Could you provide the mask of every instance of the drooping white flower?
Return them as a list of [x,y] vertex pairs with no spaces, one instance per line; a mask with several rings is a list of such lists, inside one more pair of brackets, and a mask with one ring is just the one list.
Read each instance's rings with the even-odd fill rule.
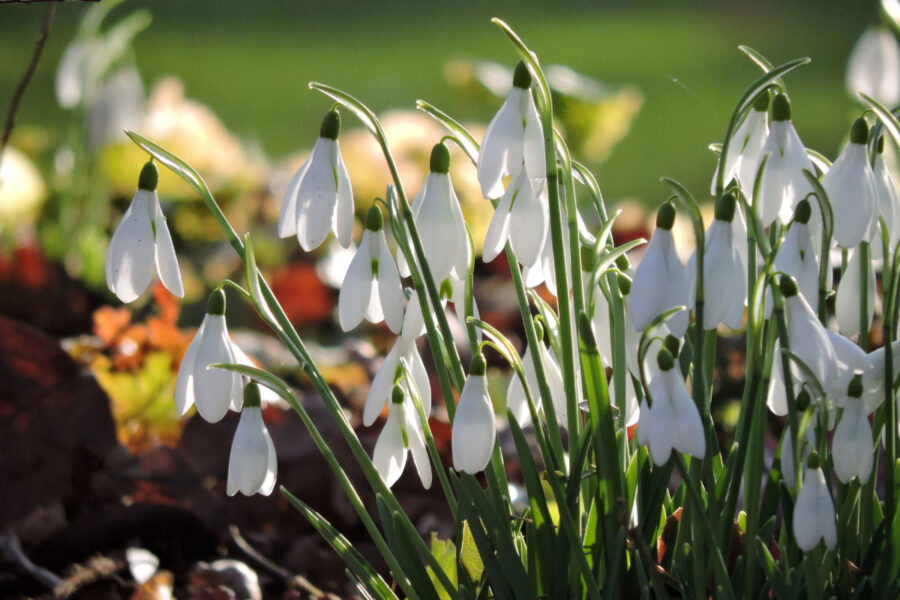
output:
[[493,408],[490,400],[485,373],[485,363],[483,357],[476,355],[471,362],[468,376],[459,397],[452,427],[451,441],[453,464],[457,471],[473,474],[483,471],[489,463],[496,439],[496,426]]
[[[866,322],[870,327],[874,314],[876,287],[874,268],[870,259],[864,266],[862,263],[862,252],[857,248],[848,251],[848,260],[847,267],[839,283],[835,301],[835,314],[840,331],[847,336],[860,335],[860,314],[862,297],[861,286],[862,269],[865,269],[868,289],[866,313],[867,317]],[[862,334],[868,335],[868,326]]]
[[[703,263],[704,274],[703,289],[704,299],[703,328],[708,330],[716,328],[720,322],[733,329],[742,327],[744,306],[747,298],[746,285],[746,268],[733,241],[732,221],[735,211],[735,199],[727,193],[717,201],[714,219],[706,231]],[[690,259],[685,271],[689,307],[696,306],[696,251]]]
[[503,178],[507,176],[515,176],[523,172],[538,192],[546,175],[546,162],[543,129],[530,88],[533,79],[523,61],[515,69],[512,87],[504,103],[487,128],[477,161],[477,173],[483,196],[489,199],[500,197],[504,193]]
[[843,413],[839,421],[833,438],[832,455],[835,472],[842,483],[849,483],[855,476],[864,485],[872,474],[875,448],[872,432],[863,401],[861,397],[864,392],[862,374],[857,374],[851,381],[844,397],[838,399],[838,405],[843,408]]
[[645,402],[640,408],[640,416],[638,424],[638,438],[640,443],[648,445],[650,453],[655,463],[660,466],[668,461],[673,449],[701,458],[705,455],[706,445],[704,429],[696,406],[688,394],[684,381],[675,366],[674,359],[668,350],[664,349],[659,352],[658,359],[659,370],[653,377],[648,387],[651,403],[649,407]]
[[836,377],[837,361],[833,345],[825,329],[803,296],[798,293],[796,282],[790,276],[782,276],[780,286],[785,299],[785,310],[788,322],[790,349],[811,371],[826,390],[831,386],[832,380]]
[[[885,378],[886,356],[885,350],[883,346],[867,354],[871,367],[867,370],[863,369],[863,378],[864,390],[862,398],[866,414],[870,414],[884,402],[885,398],[884,382]],[[895,379],[900,373],[900,340],[892,343],[892,372]]]
[[[674,224],[675,210],[671,202],[667,202],[660,209],[657,216],[657,225],[643,258],[635,271],[628,299],[629,314],[634,328],[638,331],[644,331],[653,319],[670,308],[688,304],[688,293],[683,266],[676,252],[671,229]],[[688,324],[688,310],[682,310],[668,319],[667,325],[674,335],[681,337],[685,334]]]
[[[745,118],[741,123],[729,142],[724,173],[724,181],[726,185],[733,179],[737,181],[745,197],[752,200],[753,189],[760,161],[762,157],[762,151],[769,133],[768,118],[769,94],[765,93],[760,95]],[[718,173],[718,166],[712,181],[711,194],[715,196]]]
[[176,382],[175,395],[176,412],[183,416],[193,404],[202,418],[211,423],[217,422],[223,418],[230,408],[241,409],[242,387],[241,375],[233,371],[211,368],[210,365],[220,363],[237,363],[225,320],[225,294],[220,288],[211,294],[207,307],[207,313],[182,359]]
[[859,39],[851,52],[846,79],[847,88],[854,97],[859,93],[865,93],[888,107],[894,107],[900,100],[900,48],[894,34],[888,27],[874,26],[867,29]]
[[157,196],[158,170],[152,161],[145,164],[140,175],[138,189],[130,205],[111,238],[106,259],[106,279],[108,288],[123,302],[128,303],[138,298],[146,289],[152,279],[154,268],[158,271],[160,279],[170,292],[179,298],[185,295],[172,239]]
[[[783,242],[776,253],[774,264],[776,270],[791,276],[796,280],[799,291],[810,305],[816,305],[818,301],[818,290],[819,268],[816,251],[813,246],[808,223],[811,215],[811,208],[808,200],[803,200],[798,204],[794,220],[791,224]],[[771,302],[767,300],[767,309],[771,307]]]
[[804,472],[803,485],[798,496],[794,507],[793,522],[793,531],[798,546],[804,551],[810,551],[816,547],[820,540],[824,541],[827,548],[833,550],[837,544],[837,531],[835,513],[833,504],[825,476],[819,465],[818,455],[811,454]]
[[384,320],[392,332],[399,333],[403,319],[403,294],[399,273],[385,238],[382,213],[376,205],[372,205],[367,218],[366,227],[356,255],[351,262],[341,287],[339,298],[339,318],[342,329],[347,332],[359,325],[363,318],[374,324]]
[[233,441],[229,461],[227,484],[227,494],[232,497],[238,492],[248,496],[255,494],[270,495],[274,487],[277,475],[277,459],[273,443],[263,420],[260,405],[260,394],[258,384],[250,381],[244,389],[244,397],[240,420]]
[[868,127],[863,118],[857,118],[851,129],[850,140],[834,163],[822,179],[822,185],[828,195],[834,215],[834,240],[844,248],[856,247],[861,241],[870,241],[874,236],[878,213],[875,196],[875,176],[870,164],[867,145]]
[[301,166],[289,183],[281,207],[278,226],[278,235],[283,238],[296,235],[301,247],[306,251],[311,251],[322,244],[331,229],[343,247],[348,247],[352,241],[354,208],[352,186],[341,156],[337,139],[340,131],[340,114],[333,109],[324,117],[320,130],[320,134],[307,161]]
[[[900,201],[893,178],[886,164],[884,157],[884,136],[880,136],[876,146],[876,155],[873,167],[874,178],[874,190],[877,208],[878,212],[888,226],[889,239],[891,248],[895,247],[900,238]],[[881,248],[881,243],[876,239],[872,249]]]
[[408,454],[412,454],[413,460],[419,477],[425,489],[431,488],[432,476],[422,425],[416,410],[407,394],[405,382],[394,386],[389,413],[384,426],[376,442],[373,454],[373,463],[389,488],[400,478],[405,467]]
[[813,190],[803,174],[803,168],[814,174],[815,172],[804,147],[791,121],[791,106],[786,96],[779,94],[774,98],[772,106],[772,120],[767,138],[760,157],[769,156],[761,182],[759,198],[754,198],[757,214],[763,225],[767,227],[778,217],[783,224],[788,223],[793,215],[796,204]]
[[840,397],[846,395],[848,386],[856,373],[868,373],[875,367],[872,357],[864,351],[855,343],[843,335],[829,329],[825,330],[834,351],[836,363],[830,385],[826,388],[826,392],[833,397]]
[[[559,365],[555,358],[541,342],[539,348],[542,363],[558,424],[563,427],[567,428],[567,410],[564,381]],[[532,423],[530,410],[524,388],[518,376],[514,372],[507,387],[507,409],[512,411],[519,425],[523,428]],[[528,346],[526,345],[522,358],[523,367],[531,394],[536,408],[540,412],[543,405],[534,362]]]
[[[427,260],[434,280],[438,283],[444,280],[454,268],[460,273],[466,273],[469,261],[469,251],[468,236],[459,201],[453,188],[449,174],[450,162],[449,149],[442,143],[438,143],[433,148],[430,161],[430,171],[422,188],[412,205],[412,212]],[[398,264],[400,275],[407,276],[411,273],[403,255],[398,254]]]
[[512,179],[495,211],[486,235],[482,257],[485,262],[491,262],[504,249],[507,239],[519,263],[524,267],[532,267],[539,261],[546,240],[549,227],[549,212],[545,185],[539,195],[533,192],[531,182],[523,170]]

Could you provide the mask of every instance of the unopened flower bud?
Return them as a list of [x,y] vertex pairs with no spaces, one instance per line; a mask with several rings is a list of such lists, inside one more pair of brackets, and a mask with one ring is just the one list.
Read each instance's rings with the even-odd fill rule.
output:
[[772,117],[773,121],[791,121],[791,107],[790,102],[785,94],[777,94],[772,103]]
[[375,202],[368,211],[366,219],[366,229],[373,231],[379,231],[383,228],[384,220],[381,210]]
[[320,127],[320,137],[335,140],[338,138],[340,131],[340,113],[336,110],[330,110],[324,117]]
[[433,148],[430,159],[430,172],[445,174],[449,173],[450,163],[450,155],[448,147],[442,143],[437,143]]
[[671,370],[674,366],[674,358],[668,349],[664,348],[659,351],[657,358],[658,367],[663,371],[667,371]]
[[856,119],[851,127],[850,136],[850,142],[856,144],[866,144],[868,139],[869,128],[864,118],[860,117]]
[[729,194],[725,194],[717,199],[715,206],[715,219],[724,222],[731,222],[734,217],[736,205],[736,201],[733,195]]
[[226,300],[224,290],[220,289],[215,289],[210,295],[208,300],[206,313],[210,315],[225,315]]
[[520,61],[515,68],[513,80],[513,86],[523,89],[529,89],[532,82],[532,77],[524,61]]
[[673,226],[676,213],[674,205],[670,200],[661,206],[657,214],[656,224],[658,228],[666,230],[671,230]]
[[143,190],[150,191],[156,191],[158,184],[159,172],[154,162],[150,159],[143,167],[140,173],[138,187]]

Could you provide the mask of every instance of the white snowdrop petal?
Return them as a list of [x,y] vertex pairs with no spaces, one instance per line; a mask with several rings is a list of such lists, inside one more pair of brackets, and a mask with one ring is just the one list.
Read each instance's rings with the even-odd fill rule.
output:
[[300,183],[297,195],[297,238],[302,248],[306,251],[314,250],[325,240],[331,228],[338,192],[337,152],[337,141],[320,137],[314,146],[307,170]]
[[460,395],[453,424],[451,437],[453,464],[457,471],[473,474],[483,471],[489,462],[496,438],[496,426],[488,392],[486,378],[482,376],[470,376],[467,380]]
[[146,289],[152,278],[156,252],[151,217],[156,196],[154,192],[138,189],[131,204],[113,234],[108,248],[106,266],[106,276],[108,288],[124,303],[129,303],[138,298]]
[[539,261],[549,228],[549,214],[547,200],[532,193],[530,181],[521,178],[521,173],[517,191],[511,211],[509,225],[509,240],[518,262],[524,266],[532,266]]
[[350,264],[340,290],[338,306],[339,320],[341,327],[345,332],[355,328],[360,324],[373,297],[372,248],[372,232],[367,229],[364,233],[356,254]]
[[337,153],[335,170],[337,178],[337,193],[333,216],[332,227],[335,235],[342,247],[347,248],[351,245],[354,226],[354,201],[351,181],[341,155],[338,143],[335,139],[336,155]]
[[848,261],[847,268],[839,283],[835,303],[835,312],[840,331],[846,336],[860,335],[861,269],[866,267],[869,290],[867,309],[867,323],[871,326],[874,313],[874,302],[876,291],[875,273],[870,260],[866,266],[862,265],[860,249],[855,249],[848,252]]
[[503,193],[503,176],[517,173],[523,162],[523,146],[524,130],[520,108],[521,97],[524,91],[513,86],[503,104],[488,126],[480,150],[477,163],[477,175],[483,197],[490,199],[500,197]]
[[236,430],[230,453],[228,473],[227,490],[228,495],[232,496],[239,492],[249,496],[258,492],[267,478],[270,457],[269,446],[271,442],[268,438],[259,407],[247,407],[242,411],[240,420]]
[[388,487],[392,486],[400,477],[406,464],[407,454],[403,441],[402,429],[405,424],[400,420],[404,417],[401,411],[392,406],[385,424],[377,440],[373,453],[373,463]]
[[194,404],[193,373],[197,355],[200,346],[203,339],[203,334],[208,318],[208,314],[201,323],[187,349],[180,365],[176,380],[176,384],[174,396],[176,412],[179,416],[184,416]]
[[446,278],[456,264],[461,249],[453,203],[459,204],[452,190],[449,174],[429,173],[426,183],[426,192],[420,200],[419,212],[415,219],[425,255],[435,281],[439,282]]
[[524,166],[529,178],[533,183],[535,194],[543,185],[547,175],[546,164],[546,154],[543,127],[531,90],[523,90],[524,104],[523,117],[525,121],[523,159],[524,157]]
[[399,362],[400,352],[400,340],[398,339],[384,360],[373,380],[365,401],[363,415],[363,424],[370,427],[381,413],[386,402],[390,400],[394,383],[394,379]]
[[510,209],[514,193],[512,184],[503,195],[498,205],[495,210],[487,231],[483,245],[482,258],[483,262],[491,262],[502,252],[508,239],[510,219]]
[[873,465],[874,443],[870,425],[860,399],[848,398],[844,412],[835,430],[832,449],[832,455],[835,473],[843,483],[848,483],[855,477],[859,478],[861,484],[865,484],[871,475]]
[[[556,359],[546,348],[541,342],[540,349],[541,357],[557,420],[559,426],[568,429],[568,410],[565,391],[565,386],[560,367]],[[535,381],[535,389],[537,386],[537,377],[535,373],[534,377]]]
[[900,48],[892,31],[885,27],[875,26],[867,29],[859,39],[853,49],[849,60],[846,85],[851,94],[865,93],[887,106],[895,106],[900,100]]
[[830,340],[823,327],[805,299],[799,294],[786,299],[789,325],[789,337],[792,346],[791,351],[807,365],[822,385],[828,387],[836,373],[837,360]]
[[224,417],[230,407],[235,381],[240,376],[236,373],[222,369],[208,368],[213,363],[235,363],[224,315],[207,315],[207,322],[204,334],[198,349],[194,365],[193,378],[195,404],[200,415],[208,422],[215,423]]
[[647,410],[641,410],[641,419],[639,423],[639,428],[644,428],[642,435],[648,443],[650,453],[654,461],[658,466],[662,466],[668,461],[675,442],[675,434],[673,426],[675,419],[674,408],[662,377],[662,373],[658,372],[652,379],[648,389],[652,404]]
[[278,225],[278,234],[280,238],[286,238],[297,234],[297,203],[300,184],[309,166],[310,162],[309,157],[298,170],[292,178],[289,183],[284,196],[280,210]]
[[408,449],[412,456],[414,465],[421,482],[425,489],[430,489],[432,481],[432,476],[431,465],[420,420],[412,406],[406,411],[407,421],[407,428],[409,445]]
[[773,358],[771,370],[769,386],[767,394],[767,406],[772,413],[778,416],[783,416],[787,415],[788,411],[787,399],[780,346],[780,340],[776,340],[773,349]]
[[810,479],[808,471],[805,480],[799,493],[794,507],[793,528],[795,539],[799,547],[805,551],[810,551],[817,545],[821,535],[819,531],[818,501],[819,497],[816,486]]
[[662,229],[656,229],[653,234],[645,252],[635,271],[628,299],[629,316],[633,325],[636,330],[643,331],[654,318],[672,306],[677,306],[678,299],[668,296],[666,286],[668,275],[666,252],[671,249],[667,247],[672,245],[672,232]]
[[377,250],[378,262],[378,273],[377,277],[379,298],[385,321],[390,330],[396,334],[400,333],[402,327],[404,315],[404,299],[401,282],[397,267],[386,242],[383,230],[373,236]]
[[605,366],[612,366],[612,333],[610,313],[610,308],[608,302],[599,285],[593,289],[593,298],[594,310],[591,322],[593,330],[598,346],[598,350],[602,361]]
[[263,431],[267,444],[268,458],[265,476],[261,485],[258,491],[261,495],[267,496],[271,494],[274,488],[277,478],[277,457],[272,439],[266,428],[264,426]]
[[407,302],[403,323],[401,330],[401,337],[407,340],[413,340],[425,333],[425,328],[421,305],[417,292],[414,289]]
[[173,242],[167,224],[166,219],[162,212],[158,199],[154,197],[154,221],[156,233],[155,244],[155,263],[161,281],[170,292],[177,297],[183,298],[184,294],[183,286]]
[[403,343],[409,347],[406,353],[406,357],[409,363],[411,373],[422,402],[424,412],[426,416],[430,416],[432,402],[431,387],[429,377],[423,361],[413,341]]
[[834,214],[834,240],[844,248],[856,247],[861,241],[868,240],[876,218],[876,208],[874,194],[875,177],[868,161],[867,147],[863,144],[848,143],[838,158],[822,179],[822,185],[828,194]]
[[675,421],[672,425],[674,429],[674,441],[673,445],[678,451],[687,453],[697,458],[705,457],[706,443],[705,434],[700,416],[695,404],[688,394],[684,384],[676,370],[672,369],[660,375],[669,380],[669,384]]
[[[521,428],[525,428],[532,423],[530,410],[528,404],[524,388],[518,375],[513,372],[508,383],[506,393],[506,409],[510,411]],[[528,355],[527,346],[524,356]]]

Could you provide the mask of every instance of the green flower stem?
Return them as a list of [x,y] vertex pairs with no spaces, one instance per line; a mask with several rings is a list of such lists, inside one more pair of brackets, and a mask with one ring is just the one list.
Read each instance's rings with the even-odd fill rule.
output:
[[788,410],[788,420],[790,428],[790,437],[793,454],[787,457],[782,455],[781,461],[789,460],[793,461],[795,477],[795,481],[787,482],[790,489],[798,491],[800,487],[801,471],[799,457],[798,439],[800,422],[796,407],[790,358],[785,353],[785,349],[789,350],[789,339],[784,307],[784,300],[779,288],[773,285],[773,317],[776,324],[778,337],[780,341],[782,366]]
[[[610,289],[613,331],[613,364],[614,390],[618,415],[618,429],[625,431],[627,407],[626,396],[627,377],[631,377],[627,367],[625,339],[625,316],[624,309],[625,299],[618,285],[618,274],[612,273],[608,278]],[[630,458],[627,434],[622,437],[620,444],[620,457],[623,471],[627,468]]]
[[868,334],[869,330],[868,311],[869,295],[875,291],[869,289],[870,249],[868,242],[862,241],[859,247],[861,268],[860,271],[860,282],[859,282],[861,294],[859,321],[860,327],[859,340],[859,345],[863,350],[868,351]]
[[[884,404],[886,445],[885,486],[885,513],[886,531],[889,537],[886,546],[889,552],[893,552],[893,547],[890,541],[897,509],[897,487],[896,476],[897,454],[897,426],[896,403],[893,384],[894,379],[893,356],[893,342],[896,336],[896,321],[892,317],[897,309],[897,291],[900,287],[897,275],[899,244],[895,251],[889,266],[888,261],[891,256],[886,227],[882,220],[884,268],[882,286],[887,291],[883,293],[883,337],[885,366],[884,371]],[[888,276],[888,281],[884,281],[884,276]]]

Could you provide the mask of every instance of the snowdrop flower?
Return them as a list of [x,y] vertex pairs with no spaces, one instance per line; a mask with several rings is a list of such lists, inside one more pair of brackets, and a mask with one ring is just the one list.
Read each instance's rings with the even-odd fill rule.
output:
[[[442,142],[433,147],[430,160],[430,171],[422,188],[413,203],[412,208],[413,215],[422,244],[434,280],[438,283],[446,279],[454,267],[459,275],[466,273],[469,262],[469,247],[467,230],[458,199],[452,185],[449,173],[450,165],[450,152]],[[407,276],[411,273],[404,257],[401,253],[398,257],[398,264],[401,276]]]
[[[743,311],[747,296],[746,289],[746,268],[734,243],[732,226],[731,222],[735,214],[735,201],[733,196],[726,194],[717,201],[715,211],[715,218],[708,228],[705,235],[703,297],[705,303],[703,317],[703,330],[715,329],[720,322],[733,329],[739,329],[743,322]],[[686,266],[688,306],[696,306],[696,251]]]
[[868,335],[868,327],[865,332],[860,332],[861,285],[862,269],[865,269],[868,289],[867,318],[867,324],[871,325],[874,314],[874,305],[876,289],[875,275],[871,259],[862,265],[862,253],[858,248],[849,250],[847,267],[839,283],[835,301],[835,314],[840,332],[847,336],[860,335]]
[[[864,390],[862,398],[865,405],[865,413],[870,414],[884,402],[885,396],[884,390],[885,370],[885,348],[881,347],[867,354],[871,367],[863,370],[863,384]],[[892,343],[893,373],[895,379],[900,371],[900,340]]]
[[171,293],[180,298],[184,295],[183,286],[171,236],[157,196],[158,171],[152,160],[142,167],[137,190],[131,204],[114,232],[109,245],[106,261],[106,279],[108,288],[123,302],[128,303],[138,298],[147,288],[152,278],[155,267],[162,282]]
[[[774,263],[776,271],[789,275],[796,280],[799,292],[811,305],[818,303],[819,268],[816,251],[813,245],[808,223],[811,216],[811,207],[809,201],[804,199],[797,206],[794,219],[790,226],[783,242],[777,251]],[[772,307],[771,301],[766,301],[767,311]]]
[[831,395],[837,397],[845,396],[849,385],[857,372],[866,373],[874,369],[875,365],[872,356],[863,351],[858,345],[842,335],[829,329],[824,329],[834,350],[836,364],[830,386],[825,390]]
[[[750,111],[734,133],[729,142],[724,174],[724,181],[726,185],[733,179],[737,181],[744,196],[752,200],[753,190],[757,173],[762,156],[762,151],[769,133],[768,119],[769,93],[763,93],[757,98]],[[712,181],[711,194],[715,195],[718,176],[718,166]]]
[[[567,428],[567,410],[564,381],[559,365],[555,358],[547,349],[541,340],[539,344],[539,352],[546,377],[558,424]],[[519,425],[523,428],[532,423],[530,410],[524,388],[518,376],[514,372],[507,387],[507,409],[512,411]],[[539,413],[543,407],[535,366],[529,347],[526,345],[522,358],[523,367],[530,392]]]
[[331,229],[343,247],[348,247],[352,240],[354,217],[353,193],[348,173],[342,159],[337,139],[340,132],[340,116],[337,110],[330,110],[321,123],[320,134],[309,157],[290,181],[282,203],[278,226],[278,234],[282,239],[295,234],[304,251],[311,251],[322,244]]
[[837,360],[832,342],[825,329],[804,297],[799,294],[796,282],[790,276],[782,275],[779,287],[785,299],[785,309],[789,327],[790,351],[807,365],[823,387],[828,388],[836,374]]
[[400,478],[405,467],[408,454],[412,454],[414,464],[424,488],[429,489],[433,480],[423,431],[420,419],[402,383],[394,386],[390,410],[385,424],[376,442],[373,454],[373,463],[389,488]]
[[225,318],[225,293],[219,288],[211,294],[207,306],[207,312],[184,356],[176,379],[175,398],[176,412],[182,416],[195,404],[201,417],[212,424],[221,420],[232,406],[237,411],[241,409],[242,380],[238,373],[222,369],[208,368],[214,363],[236,363],[236,357],[228,333]]
[[372,323],[377,323],[384,320],[393,333],[399,333],[403,319],[403,293],[398,270],[387,244],[383,227],[383,216],[377,205],[373,205],[368,212],[365,230],[357,252],[346,273],[339,297],[339,318],[342,329],[347,332],[359,325],[363,318]]
[[788,408],[786,392],[780,340],[776,338],[773,348],[773,357],[770,375],[769,387],[767,393],[767,406],[774,415],[780,416],[784,416],[788,414]]
[[473,474],[477,474],[485,469],[490,460],[496,437],[496,426],[494,413],[487,386],[487,380],[485,376],[486,364],[484,359],[480,354],[476,354],[470,363],[469,373],[459,397],[453,422],[451,440],[453,464],[457,471]]
[[533,267],[540,259],[549,228],[549,211],[545,185],[539,195],[534,193],[524,169],[512,179],[495,211],[486,235],[482,257],[485,262],[491,262],[500,254],[508,240],[518,262],[524,267]]
[[524,62],[519,62],[515,70],[512,87],[503,105],[487,127],[477,161],[477,175],[484,198],[497,198],[504,194],[503,181],[504,176],[516,176],[523,172],[537,192],[543,187],[546,174],[546,163],[543,127],[530,89],[532,78]]
[[705,454],[706,446],[704,429],[696,406],[688,394],[684,381],[675,366],[674,358],[668,350],[663,348],[657,356],[659,370],[653,377],[648,387],[651,404],[641,406],[638,427],[638,442],[644,445],[648,445],[651,456],[658,466],[662,466],[668,461],[673,449],[701,459]]
[[863,118],[857,118],[851,129],[850,140],[823,178],[821,183],[828,195],[834,214],[834,240],[844,248],[856,247],[861,241],[869,241],[873,238],[878,215],[875,194],[875,176],[870,165],[867,145],[868,127]]
[[871,428],[862,399],[863,389],[862,374],[857,374],[852,380],[847,389],[846,396],[837,402],[843,407],[844,411],[835,431],[833,440],[832,453],[835,472],[842,483],[848,483],[855,477],[859,479],[861,484],[865,484],[871,475],[873,468],[874,442]]
[[789,100],[782,94],[777,94],[772,103],[772,120],[769,131],[761,156],[770,155],[762,176],[759,199],[754,198],[757,214],[763,225],[767,227],[778,217],[785,225],[793,215],[795,205],[813,190],[801,171],[806,168],[811,174],[815,172],[804,147],[791,121],[791,108]]
[[400,334],[373,380],[364,405],[363,422],[365,426],[371,426],[381,413],[385,405],[391,397],[393,386],[400,377],[401,360],[406,361],[421,399],[426,416],[430,414],[431,404],[431,389],[426,369],[416,346],[416,339],[424,333],[424,323],[417,295],[414,291],[408,301]]
[[[670,308],[688,304],[688,291],[686,286],[683,267],[675,249],[672,228],[674,224],[675,210],[672,202],[666,202],[660,209],[657,216],[657,227],[652,236],[646,251],[634,274],[628,304],[632,324],[637,331],[644,331],[653,319]],[[685,334],[688,324],[688,312],[684,309],[668,319],[667,325],[674,335],[681,337]]]
[[835,511],[824,473],[820,467],[818,454],[812,453],[808,458],[803,480],[803,485],[798,496],[794,507],[793,522],[793,532],[798,545],[803,551],[811,551],[816,547],[820,539],[824,541],[827,548],[833,550],[837,544],[837,533]]
[[[884,159],[884,136],[881,136],[876,145],[876,155],[873,168],[874,178],[874,193],[878,212],[883,218],[889,229],[890,247],[895,247],[900,238],[900,200],[892,177]],[[881,243],[874,243],[873,249],[881,248]]]
[[859,93],[864,93],[874,98],[886,106],[895,106],[900,100],[900,48],[892,31],[885,27],[874,26],[867,29],[853,48],[849,62],[846,83],[848,89],[854,97]]
[[263,420],[260,405],[260,391],[257,383],[249,382],[244,390],[243,408],[233,441],[229,461],[227,484],[227,494],[232,497],[238,492],[248,496],[259,493],[268,496],[274,488],[277,474],[277,461],[274,446]]

